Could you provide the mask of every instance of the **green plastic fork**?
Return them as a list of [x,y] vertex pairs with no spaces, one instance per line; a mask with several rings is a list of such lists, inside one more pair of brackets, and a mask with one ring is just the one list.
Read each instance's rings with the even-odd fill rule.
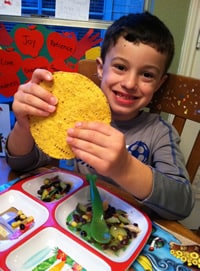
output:
[[96,242],[104,244],[109,243],[111,239],[111,237],[108,226],[107,225],[104,218],[104,214],[102,202],[99,192],[96,185],[96,181],[97,177],[96,175],[95,175],[90,174],[86,175],[86,180],[89,182],[90,186],[90,195],[92,207],[92,220],[90,226],[89,224],[90,230],[90,234],[91,236]]

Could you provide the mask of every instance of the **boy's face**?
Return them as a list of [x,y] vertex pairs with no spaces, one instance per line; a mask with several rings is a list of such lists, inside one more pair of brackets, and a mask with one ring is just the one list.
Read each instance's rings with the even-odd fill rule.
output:
[[98,74],[101,79],[101,87],[109,102],[114,119],[121,120],[127,120],[137,116],[138,112],[150,102],[154,93],[166,79],[165,75],[163,76],[165,69],[166,55],[160,53],[150,46],[141,43],[139,44],[134,44],[126,40],[121,36],[116,44],[116,45],[107,52],[104,65],[100,59],[97,60],[97,68]]

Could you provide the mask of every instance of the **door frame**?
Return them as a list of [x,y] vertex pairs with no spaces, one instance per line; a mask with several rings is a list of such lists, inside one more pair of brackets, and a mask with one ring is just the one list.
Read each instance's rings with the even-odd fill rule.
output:
[[200,29],[199,30],[200,22],[200,17],[199,13],[200,7],[200,1],[198,0],[191,0],[188,15],[185,34],[183,42],[178,70],[178,73],[187,76],[192,76],[191,74],[196,52],[196,47],[197,39]]

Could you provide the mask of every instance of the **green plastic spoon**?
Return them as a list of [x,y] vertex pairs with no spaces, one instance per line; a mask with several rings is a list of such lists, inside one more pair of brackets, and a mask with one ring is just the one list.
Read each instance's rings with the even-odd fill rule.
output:
[[104,244],[108,243],[111,239],[111,235],[110,234],[109,229],[104,219],[104,213],[103,209],[102,202],[99,192],[96,186],[96,181],[97,177],[96,175],[88,174],[86,178],[90,185],[90,195],[92,206],[92,220],[90,226],[90,233],[92,237],[96,242]]

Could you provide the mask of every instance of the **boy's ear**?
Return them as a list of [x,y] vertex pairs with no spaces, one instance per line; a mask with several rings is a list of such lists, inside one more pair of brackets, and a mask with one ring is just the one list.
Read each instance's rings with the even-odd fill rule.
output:
[[160,81],[157,87],[154,92],[156,92],[162,85],[166,80],[168,78],[168,74],[164,74],[160,80]]
[[97,68],[97,75],[99,80],[103,79],[102,78],[103,68],[103,62],[101,58],[99,56],[96,60]]

